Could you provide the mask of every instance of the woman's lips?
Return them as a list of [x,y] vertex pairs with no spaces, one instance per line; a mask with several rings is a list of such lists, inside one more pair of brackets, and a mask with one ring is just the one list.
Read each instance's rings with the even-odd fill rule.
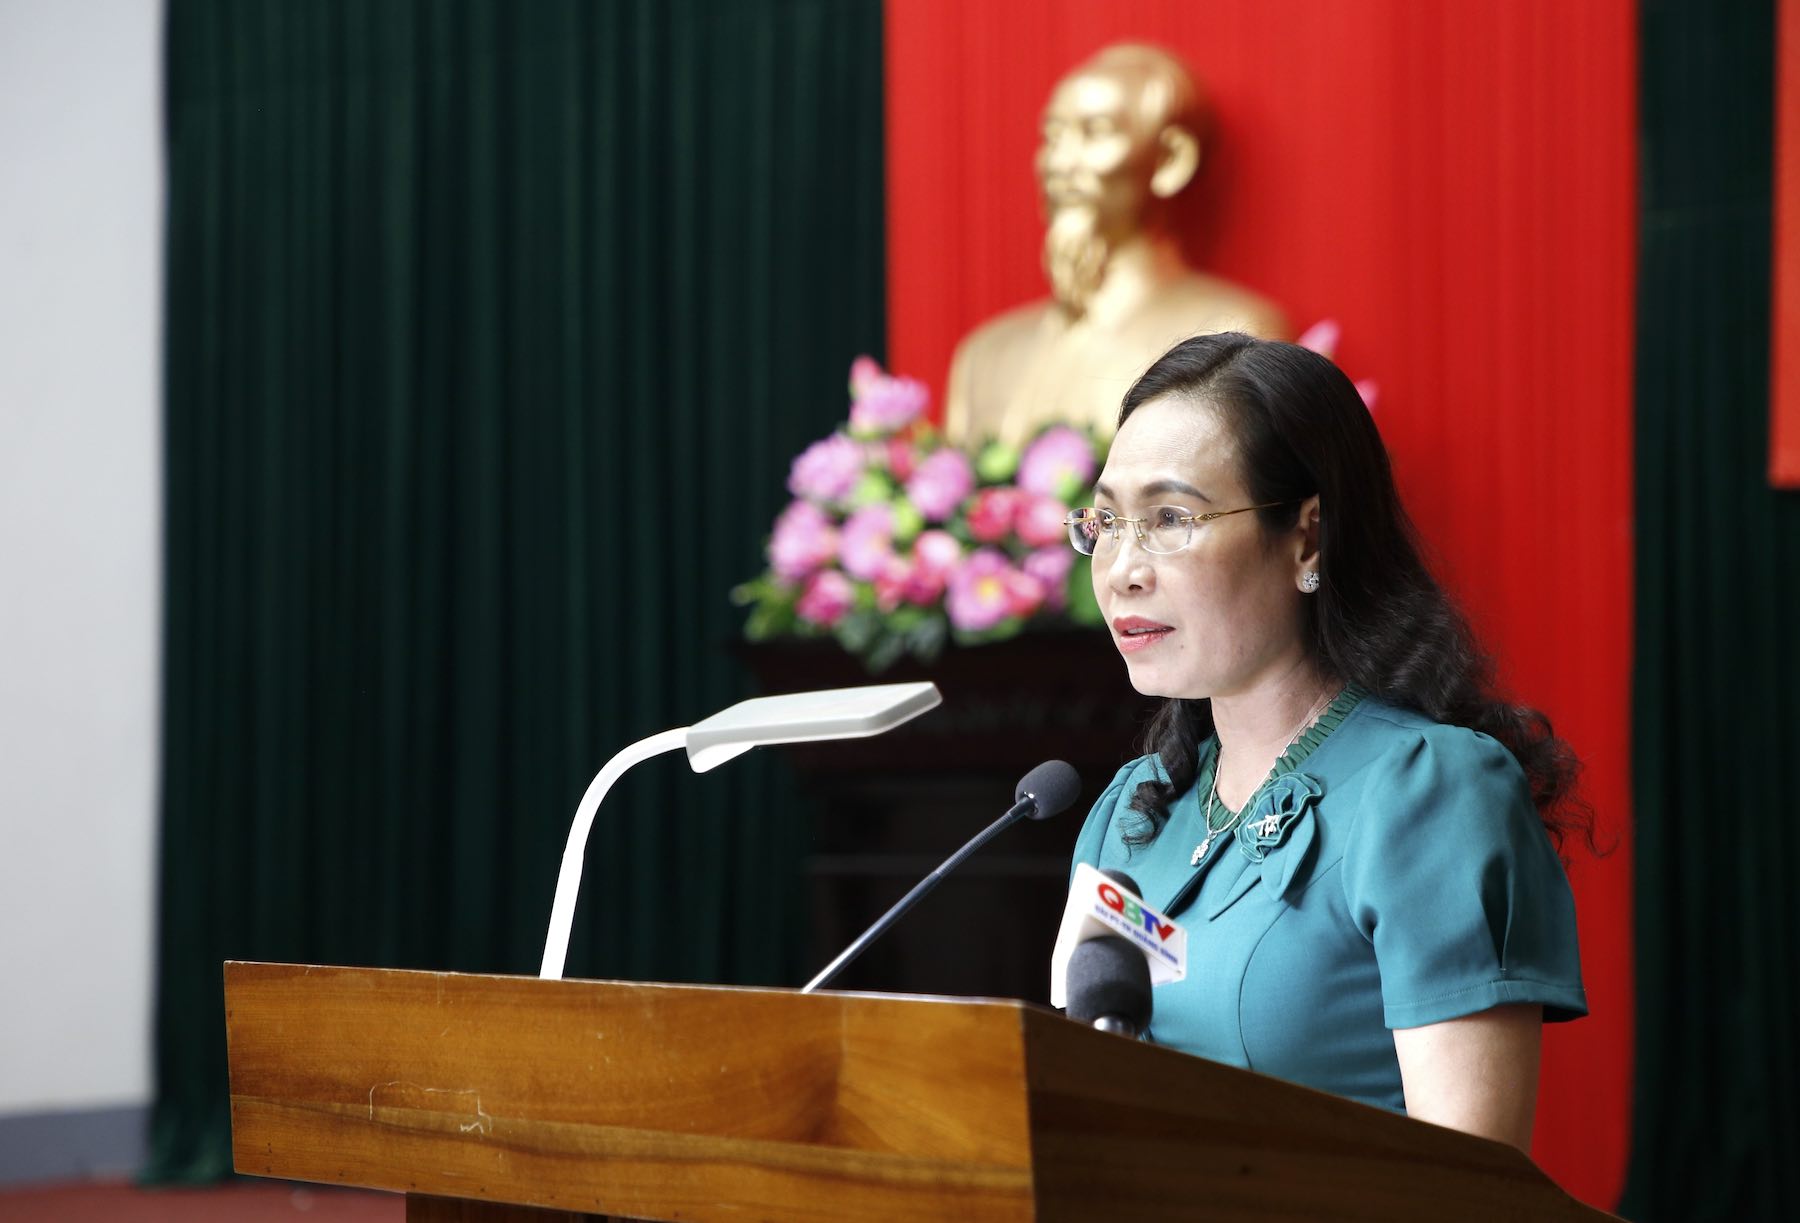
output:
[[1147,649],[1166,638],[1175,630],[1170,626],[1135,617],[1114,621],[1115,642],[1122,653],[1130,653]]

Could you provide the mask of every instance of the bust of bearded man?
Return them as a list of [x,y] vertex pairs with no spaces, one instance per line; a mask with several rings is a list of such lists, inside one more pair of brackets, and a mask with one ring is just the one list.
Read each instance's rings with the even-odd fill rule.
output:
[[1103,437],[1111,436],[1122,396],[1139,373],[1176,342],[1197,333],[1240,329],[1265,338],[1290,338],[1288,323],[1277,306],[1244,287],[1187,267],[1168,228],[1169,202],[1191,182],[1200,164],[1208,115],[1201,94],[1178,59],[1155,47],[1122,43],[1102,50],[1058,82],[1046,107],[1035,167],[1048,220],[1042,258],[1053,296],[1007,311],[976,328],[959,344],[952,362],[946,398],[945,431],[950,440],[968,446],[990,438],[1017,445],[1052,421],[1091,426]]

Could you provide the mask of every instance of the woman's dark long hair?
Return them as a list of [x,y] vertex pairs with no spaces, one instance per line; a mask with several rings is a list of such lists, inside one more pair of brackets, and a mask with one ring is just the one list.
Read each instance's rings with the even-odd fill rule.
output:
[[[1203,402],[1218,410],[1237,445],[1250,502],[1273,504],[1256,513],[1266,531],[1286,531],[1296,526],[1302,501],[1320,496],[1320,589],[1307,598],[1306,645],[1317,665],[1329,678],[1359,684],[1378,698],[1432,719],[1486,733],[1504,745],[1524,769],[1539,816],[1560,851],[1571,832],[1593,847],[1592,812],[1574,793],[1580,762],[1539,710],[1501,700],[1494,692],[1493,667],[1462,615],[1429,572],[1394,484],[1386,450],[1357,389],[1331,361],[1298,345],[1229,332],[1191,338],[1165,353],[1128,391],[1119,416],[1120,426],[1143,404],[1169,396]],[[1175,799],[1195,784],[1199,744],[1213,732],[1208,700],[1167,699],[1146,728],[1144,750],[1158,754],[1169,780],[1140,783],[1130,805],[1146,822],[1126,839],[1140,845],[1156,838]]]

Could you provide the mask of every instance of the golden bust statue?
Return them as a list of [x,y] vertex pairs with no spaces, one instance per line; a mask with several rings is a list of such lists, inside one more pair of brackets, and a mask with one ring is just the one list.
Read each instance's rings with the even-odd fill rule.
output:
[[1057,83],[1046,107],[1035,165],[1047,218],[1043,257],[1053,296],[1007,311],[976,328],[957,346],[947,383],[945,427],[949,439],[967,445],[991,438],[1018,444],[1048,422],[1088,424],[1110,437],[1122,397],[1136,376],[1176,341],[1201,332],[1240,330],[1271,338],[1289,338],[1287,323],[1277,306],[1240,286],[1186,266],[1168,227],[1169,203],[1192,179],[1201,161],[1207,116],[1204,100],[1184,66],[1168,53],[1150,46],[1123,44],[1105,48]]

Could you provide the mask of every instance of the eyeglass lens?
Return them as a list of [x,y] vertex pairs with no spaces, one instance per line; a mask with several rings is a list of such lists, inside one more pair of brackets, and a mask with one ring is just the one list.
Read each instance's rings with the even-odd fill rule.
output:
[[1140,520],[1127,519],[1107,510],[1081,509],[1072,514],[1068,524],[1071,545],[1082,555],[1093,555],[1099,545],[1117,543],[1121,530],[1138,529],[1145,550],[1158,554],[1171,554],[1187,546],[1192,534],[1192,517],[1184,508],[1171,506],[1149,506]]

